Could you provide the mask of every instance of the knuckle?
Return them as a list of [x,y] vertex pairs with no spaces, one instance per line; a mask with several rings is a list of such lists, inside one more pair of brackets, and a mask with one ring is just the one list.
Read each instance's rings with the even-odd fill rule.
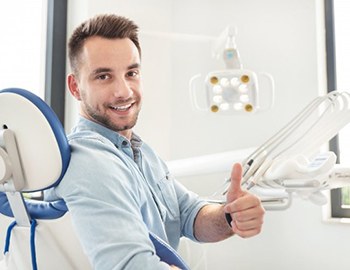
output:
[[262,207],[261,206],[260,211],[261,215],[264,215],[266,212],[264,208]]
[[255,200],[257,204],[257,205],[261,205],[262,203],[260,198],[256,196],[255,195]]

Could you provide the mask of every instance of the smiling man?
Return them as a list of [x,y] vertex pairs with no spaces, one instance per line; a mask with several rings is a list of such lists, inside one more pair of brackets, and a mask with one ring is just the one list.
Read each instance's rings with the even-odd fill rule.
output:
[[[231,185],[228,192],[226,205],[210,204],[188,190],[173,178],[166,165],[144,141],[132,131],[141,108],[142,98],[141,67],[141,51],[137,35],[138,27],[129,19],[114,15],[99,15],[85,22],[76,28],[69,41],[69,57],[72,73],[68,75],[68,86],[71,93],[79,102],[80,110],[80,119],[68,137],[72,152],[70,164],[62,181],[54,190],[57,196],[65,200],[70,211],[73,223],[84,250],[91,262],[94,269],[104,270],[117,269],[177,269],[161,261],[149,237],[151,231],[176,249],[182,236],[201,242],[213,242],[222,240],[236,234],[242,237],[250,237],[260,233],[263,221],[264,211],[259,199],[240,188],[242,169],[239,164],[234,165],[231,176]],[[227,213],[233,221],[228,223],[225,217]]]

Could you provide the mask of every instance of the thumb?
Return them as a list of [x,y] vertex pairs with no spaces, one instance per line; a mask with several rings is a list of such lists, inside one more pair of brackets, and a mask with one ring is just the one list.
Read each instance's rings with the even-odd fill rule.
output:
[[230,185],[228,189],[227,196],[227,203],[233,202],[234,201],[243,195],[244,195],[244,193],[241,187],[242,172],[242,168],[241,164],[237,163],[236,162],[233,166],[231,173],[231,180]]

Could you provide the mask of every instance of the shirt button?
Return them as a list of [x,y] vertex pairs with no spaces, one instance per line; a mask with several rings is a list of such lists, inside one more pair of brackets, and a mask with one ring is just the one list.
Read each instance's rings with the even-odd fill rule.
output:
[[123,146],[127,146],[128,144],[128,142],[127,141],[123,141],[122,144]]

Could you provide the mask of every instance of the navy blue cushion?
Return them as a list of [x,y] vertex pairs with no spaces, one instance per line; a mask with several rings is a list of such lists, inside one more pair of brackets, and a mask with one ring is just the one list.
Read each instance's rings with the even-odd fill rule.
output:
[[[68,210],[66,205],[63,200],[58,200],[50,202],[34,200],[32,199],[25,199],[25,203],[28,213],[32,219],[54,219],[62,217]],[[0,213],[4,215],[9,217],[13,217],[13,214],[5,193],[0,193]]]
[[170,265],[174,265],[178,267],[183,270],[188,270],[189,268],[186,264],[184,260],[180,257],[174,249],[160,238],[156,235],[151,232],[150,231],[149,236],[155,248],[157,256],[164,262]]

